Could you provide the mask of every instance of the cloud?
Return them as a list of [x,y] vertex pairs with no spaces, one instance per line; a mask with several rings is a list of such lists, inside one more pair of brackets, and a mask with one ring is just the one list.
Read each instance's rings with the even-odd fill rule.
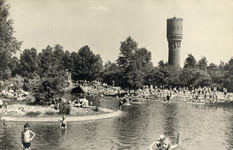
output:
[[89,9],[97,10],[110,11],[110,8],[104,7],[106,6],[102,6],[94,7],[96,6],[92,6],[88,8],[91,8]]

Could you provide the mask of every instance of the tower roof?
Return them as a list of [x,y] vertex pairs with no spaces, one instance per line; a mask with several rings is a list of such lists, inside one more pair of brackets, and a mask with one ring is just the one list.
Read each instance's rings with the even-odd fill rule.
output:
[[175,17],[171,18],[166,19],[168,20],[183,20],[183,18],[178,18]]

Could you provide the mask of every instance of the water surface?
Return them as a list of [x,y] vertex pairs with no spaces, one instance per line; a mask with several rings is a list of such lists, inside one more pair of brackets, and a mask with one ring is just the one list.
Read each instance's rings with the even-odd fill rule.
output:
[[[34,150],[43,150],[52,149],[57,150],[61,149],[68,150],[87,150],[91,149],[100,150],[120,150],[124,149],[137,150],[146,150],[149,145],[155,140],[157,140],[160,134],[165,134],[169,136],[175,135],[175,130],[181,131],[182,137],[182,145],[176,149],[179,150],[197,150],[201,149],[208,150],[231,150],[233,147],[233,109],[230,107],[215,107],[210,105],[206,105],[182,102],[182,103],[171,102],[170,105],[162,103],[161,101],[150,101],[150,105],[138,105],[124,106],[122,110],[123,114],[120,116],[112,118],[80,122],[68,122],[68,127],[66,131],[61,131],[59,127],[59,122],[50,123],[42,122],[28,122],[32,131],[36,133],[36,136],[31,143]],[[15,150],[22,149],[21,146],[20,134],[23,129],[24,122],[10,122],[12,129],[10,130],[6,130],[0,129],[0,149],[7,150]],[[100,104],[104,107],[116,109],[118,103],[115,98],[104,98],[104,102]]]

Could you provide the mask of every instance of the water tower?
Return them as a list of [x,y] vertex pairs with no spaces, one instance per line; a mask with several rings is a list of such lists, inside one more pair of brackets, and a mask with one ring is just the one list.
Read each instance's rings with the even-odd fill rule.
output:
[[178,66],[180,66],[180,52],[181,44],[183,33],[183,20],[182,18],[178,18],[174,17],[174,18],[167,19],[167,38],[169,50],[169,56],[168,61],[169,65]]

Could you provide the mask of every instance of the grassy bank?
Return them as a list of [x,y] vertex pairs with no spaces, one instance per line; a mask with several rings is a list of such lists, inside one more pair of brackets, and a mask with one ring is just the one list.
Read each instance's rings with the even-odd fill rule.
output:
[[[7,102],[7,112],[4,107],[0,109],[0,112],[1,116],[5,116],[22,117],[57,117],[62,115],[64,115],[60,113],[58,109],[55,109],[47,105],[44,106],[40,105],[35,105],[31,99],[21,100],[16,100],[3,97],[0,97],[0,98],[4,103],[5,105]],[[92,106],[85,108],[73,106],[71,106],[71,110],[69,115],[66,116],[84,116],[97,115],[109,113],[105,111],[104,110],[103,108],[99,108],[97,112],[95,106]],[[69,97],[70,98],[71,98],[70,94]]]

